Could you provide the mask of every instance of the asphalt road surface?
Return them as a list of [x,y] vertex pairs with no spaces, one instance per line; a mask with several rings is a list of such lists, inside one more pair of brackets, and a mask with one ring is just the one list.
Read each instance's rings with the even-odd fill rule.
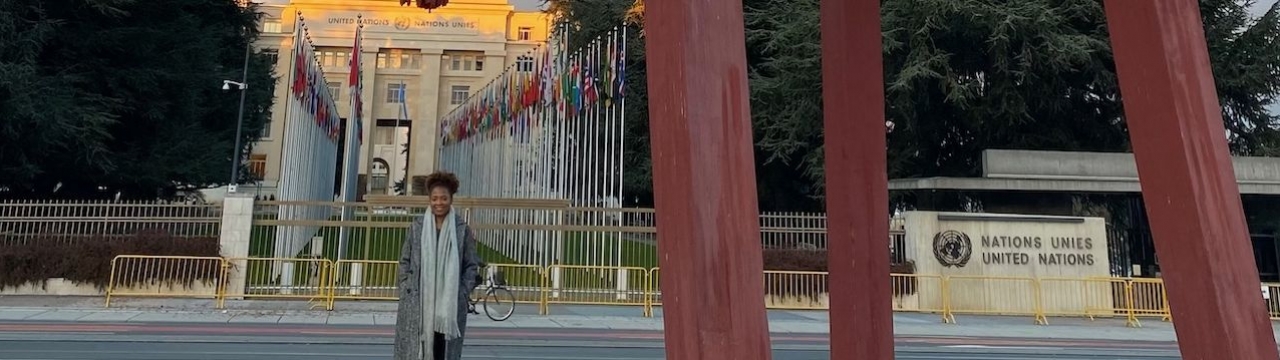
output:
[[[127,324],[54,322],[0,322],[0,360],[48,360],[79,359],[110,360],[206,359],[213,360],[267,360],[390,359],[392,329],[384,326],[201,324],[171,323]],[[651,360],[664,358],[661,332],[631,331],[508,329],[483,328],[469,330],[464,359],[587,360]],[[1048,359],[1069,360],[1099,359],[1144,360],[1179,359],[1175,345],[1167,342],[1134,342],[1030,339],[997,339],[974,337],[898,337],[897,359],[998,360]],[[826,335],[775,334],[773,338],[774,360],[812,360],[829,358]]]

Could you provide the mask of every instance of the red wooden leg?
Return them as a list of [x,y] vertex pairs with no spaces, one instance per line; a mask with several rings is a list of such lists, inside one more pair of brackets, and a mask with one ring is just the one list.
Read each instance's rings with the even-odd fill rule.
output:
[[1280,357],[1259,289],[1260,284],[1229,154],[1197,2],[1193,0],[1106,0],[1105,5],[1127,119],[1141,181],[1142,190],[1162,270],[1183,359],[1275,360]]
[[828,218],[828,266],[829,270],[831,359],[890,360],[894,358],[894,342],[889,264],[889,227],[885,125],[880,8],[879,0],[821,0],[821,19],[824,116],[827,214]]
[[645,23],[652,155],[665,331],[666,358],[673,360],[763,360],[771,358],[764,299],[761,249],[746,68],[742,2],[734,0],[673,0],[647,4]]

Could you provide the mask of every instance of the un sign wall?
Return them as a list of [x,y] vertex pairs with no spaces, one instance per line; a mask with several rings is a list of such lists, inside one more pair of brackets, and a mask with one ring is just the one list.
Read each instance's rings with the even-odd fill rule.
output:
[[[1039,297],[1046,311],[1065,313],[1081,313],[1090,308],[1107,308],[1112,300],[1111,284],[1096,279],[1111,276],[1107,252],[1105,222],[1100,218],[1038,216],[999,214],[907,212],[905,225],[906,235],[904,255],[915,262],[918,274],[948,276],[947,297],[951,308],[979,312],[1032,313]],[[899,299],[895,301],[915,301],[922,308],[940,308],[942,304],[942,290],[940,286],[920,286],[918,299]]]

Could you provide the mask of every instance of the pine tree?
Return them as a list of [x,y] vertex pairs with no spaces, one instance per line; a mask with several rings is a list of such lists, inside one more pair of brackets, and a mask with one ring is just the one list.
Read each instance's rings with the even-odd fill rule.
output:
[[[118,191],[128,198],[151,198],[178,187],[201,187],[227,183],[231,163],[239,99],[238,92],[221,90],[222,79],[240,80],[246,48],[258,35],[255,9],[240,6],[236,0],[13,0],[0,2],[0,173],[0,188],[11,190],[0,196],[47,197],[113,196]],[[255,50],[250,63],[242,145],[258,138],[270,108],[275,84],[270,57]],[[58,193],[51,191],[61,183]]]

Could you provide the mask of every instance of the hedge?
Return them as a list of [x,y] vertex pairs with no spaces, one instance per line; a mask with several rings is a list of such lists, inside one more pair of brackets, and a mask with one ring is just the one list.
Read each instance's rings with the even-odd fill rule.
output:
[[[768,271],[788,271],[827,272],[827,250],[781,249],[764,249],[763,254],[763,261],[764,269]],[[766,292],[778,296],[807,296],[814,300],[818,294],[828,293],[828,285],[825,280],[821,283],[810,283],[788,279],[784,276],[774,276],[766,279]],[[900,278],[893,278],[891,285],[895,296],[911,295],[916,293],[917,282],[915,278]],[[913,262],[908,261],[903,263],[890,263],[890,272],[894,274],[915,274],[915,266]]]
[[[105,289],[110,279],[111,261],[118,255],[183,256],[220,257],[219,239],[215,237],[176,237],[163,230],[143,230],[131,235],[101,235],[78,237],[55,235],[42,236],[20,242],[15,239],[0,240],[0,289],[32,284],[44,284],[48,279],[62,278],[77,284],[91,284],[100,290]],[[210,282],[217,278],[219,270],[209,269],[196,274],[180,274],[185,278]],[[146,279],[150,280],[173,281],[177,279]]]

